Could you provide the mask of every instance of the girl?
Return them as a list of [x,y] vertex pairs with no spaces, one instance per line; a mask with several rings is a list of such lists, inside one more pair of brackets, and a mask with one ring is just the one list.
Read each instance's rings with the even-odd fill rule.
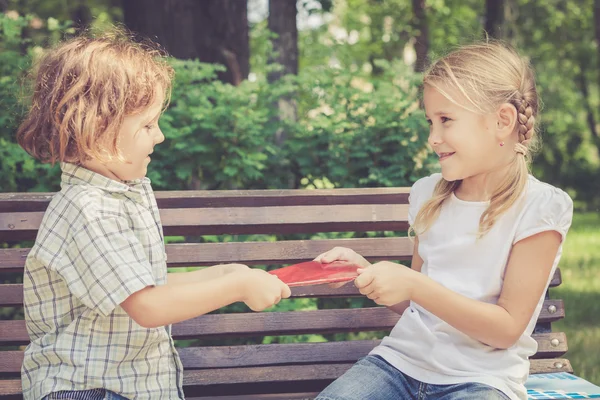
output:
[[536,352],[536,342],[531,337],[548,285],[560,258],[562,244],[572,221],[572,201],[566,193],[536,179],[528,173],[529,156],[536,143],[536,124],[539,102],[532,68],[512,48],[500,43],[482,43],[463,47],[436,61],[424,75],[424,105],[430,128],[429,143],[440,158],[441,172],[417,181],[411,189],[408,219],[415,237],[412,269],[387,261],[371,264],[350,249],[336,248],[316,258],[322,261],[349,260],[364,266],[355,282],[361,293],[402,315],[394,329],[375,349],[319,395],[317,399],[526,399],[525,383],[529,369],[528,358]]
[[271,274],[239,264],[220,265],[189,273],[167,274],[165,247],[158,209],[146,171],[155,147],[165,139],[157,123],[168,96],[173,72],[159,51],[147,45],[136,44],[120,33],[97,38],[76,38],[60,45],[39,59],[31,110],[17,132],[20,145],[43,162],[62,162],[61,191],[53,197],[45,214],[35,243],[27,259],[24,274],[24,301],[26,322],[31,341],[25,352],[22,370],[24,399],[183,399],[181,363],[170,334],[170,324],[201,315],[240,300],[256,311],[269,307],[291,294],[289,288]]

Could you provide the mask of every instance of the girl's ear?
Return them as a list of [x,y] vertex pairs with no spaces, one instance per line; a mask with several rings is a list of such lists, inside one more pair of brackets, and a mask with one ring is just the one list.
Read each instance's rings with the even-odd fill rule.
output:
[[518,114],[516,108],[512,104],[508,103],[503,103],[499,108],[497,112],[497,129],[496,134],[499,141],[503,141],[509,138],[514,131],[515,131],[515,127],[518,120]]

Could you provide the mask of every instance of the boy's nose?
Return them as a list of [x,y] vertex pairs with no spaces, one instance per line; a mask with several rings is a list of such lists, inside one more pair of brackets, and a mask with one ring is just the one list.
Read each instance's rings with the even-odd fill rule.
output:
[[155,144],[159,144],[163,142],[165,139],[165,138],[164,134],[163,134],[161,129],[159,128],[155,138]]

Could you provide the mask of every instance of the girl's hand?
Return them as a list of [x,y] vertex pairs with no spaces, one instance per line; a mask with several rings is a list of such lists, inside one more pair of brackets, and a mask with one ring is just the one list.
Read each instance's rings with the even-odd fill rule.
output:
[[419,273],[403,265],[387,261],[383,261],[375,264],[368,268],[358,270],[359,275],[355,280],[355,285],[362,294],[373,300],[380,305],[391,306],[411,299],[416,286]]
[[325,264],[331,263],[335,261],[346,261],[357,265],[363,268],[367,268],[371,265],[366,259],[351,249],[343,247],[336,247],[326,252],[321,254],[313,260]]
[[[366,259],[351,249],[343,247],[336,247],[326,252],[321,254],[313,260],[319,262],[326,264],[336,261],[346,261],[358,265],[363,268],[367,268],[371,265]],[[336,289],[342,287],[349,282],[341,282],[339,283],[329,284],[329,287]]]

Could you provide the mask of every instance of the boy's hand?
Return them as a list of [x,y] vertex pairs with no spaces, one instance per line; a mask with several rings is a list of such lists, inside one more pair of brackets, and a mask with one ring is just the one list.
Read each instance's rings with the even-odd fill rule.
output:
[[355,286],[359,289],[360,293],[375,301],[379,305],[391,306],[410,299],[417,283],[415,278],[418,273],[403,265],[387,261],[383,261],[372,265],[369,269],[358,269],[359,275],[355,280]]
[[239,276],[242,280],[243,301],[248,307],[254,311],[261,311],[278,303],[283,298],[288,298],[291,294],[290,288],[277,277],[260,269],[249,269],[246,271],[241,272]]
[[221,266],[223,275],[229,274],[229,273],[246,271],[250,269],[247,265],[236,263],[231,263],[229,264],[225,264],[219,265]]
[[[358,265],[363,268],[367,268],[371,265],[366,259],[351,249],[343,247],[336,247],[326,252],[321,254],[313,260],[319,262],[326,264],[336,261],[346,261]],[[336,283],[329,284],[329,287],[336,289],[339,288],[348,283],[349,282],[342,282]]]

